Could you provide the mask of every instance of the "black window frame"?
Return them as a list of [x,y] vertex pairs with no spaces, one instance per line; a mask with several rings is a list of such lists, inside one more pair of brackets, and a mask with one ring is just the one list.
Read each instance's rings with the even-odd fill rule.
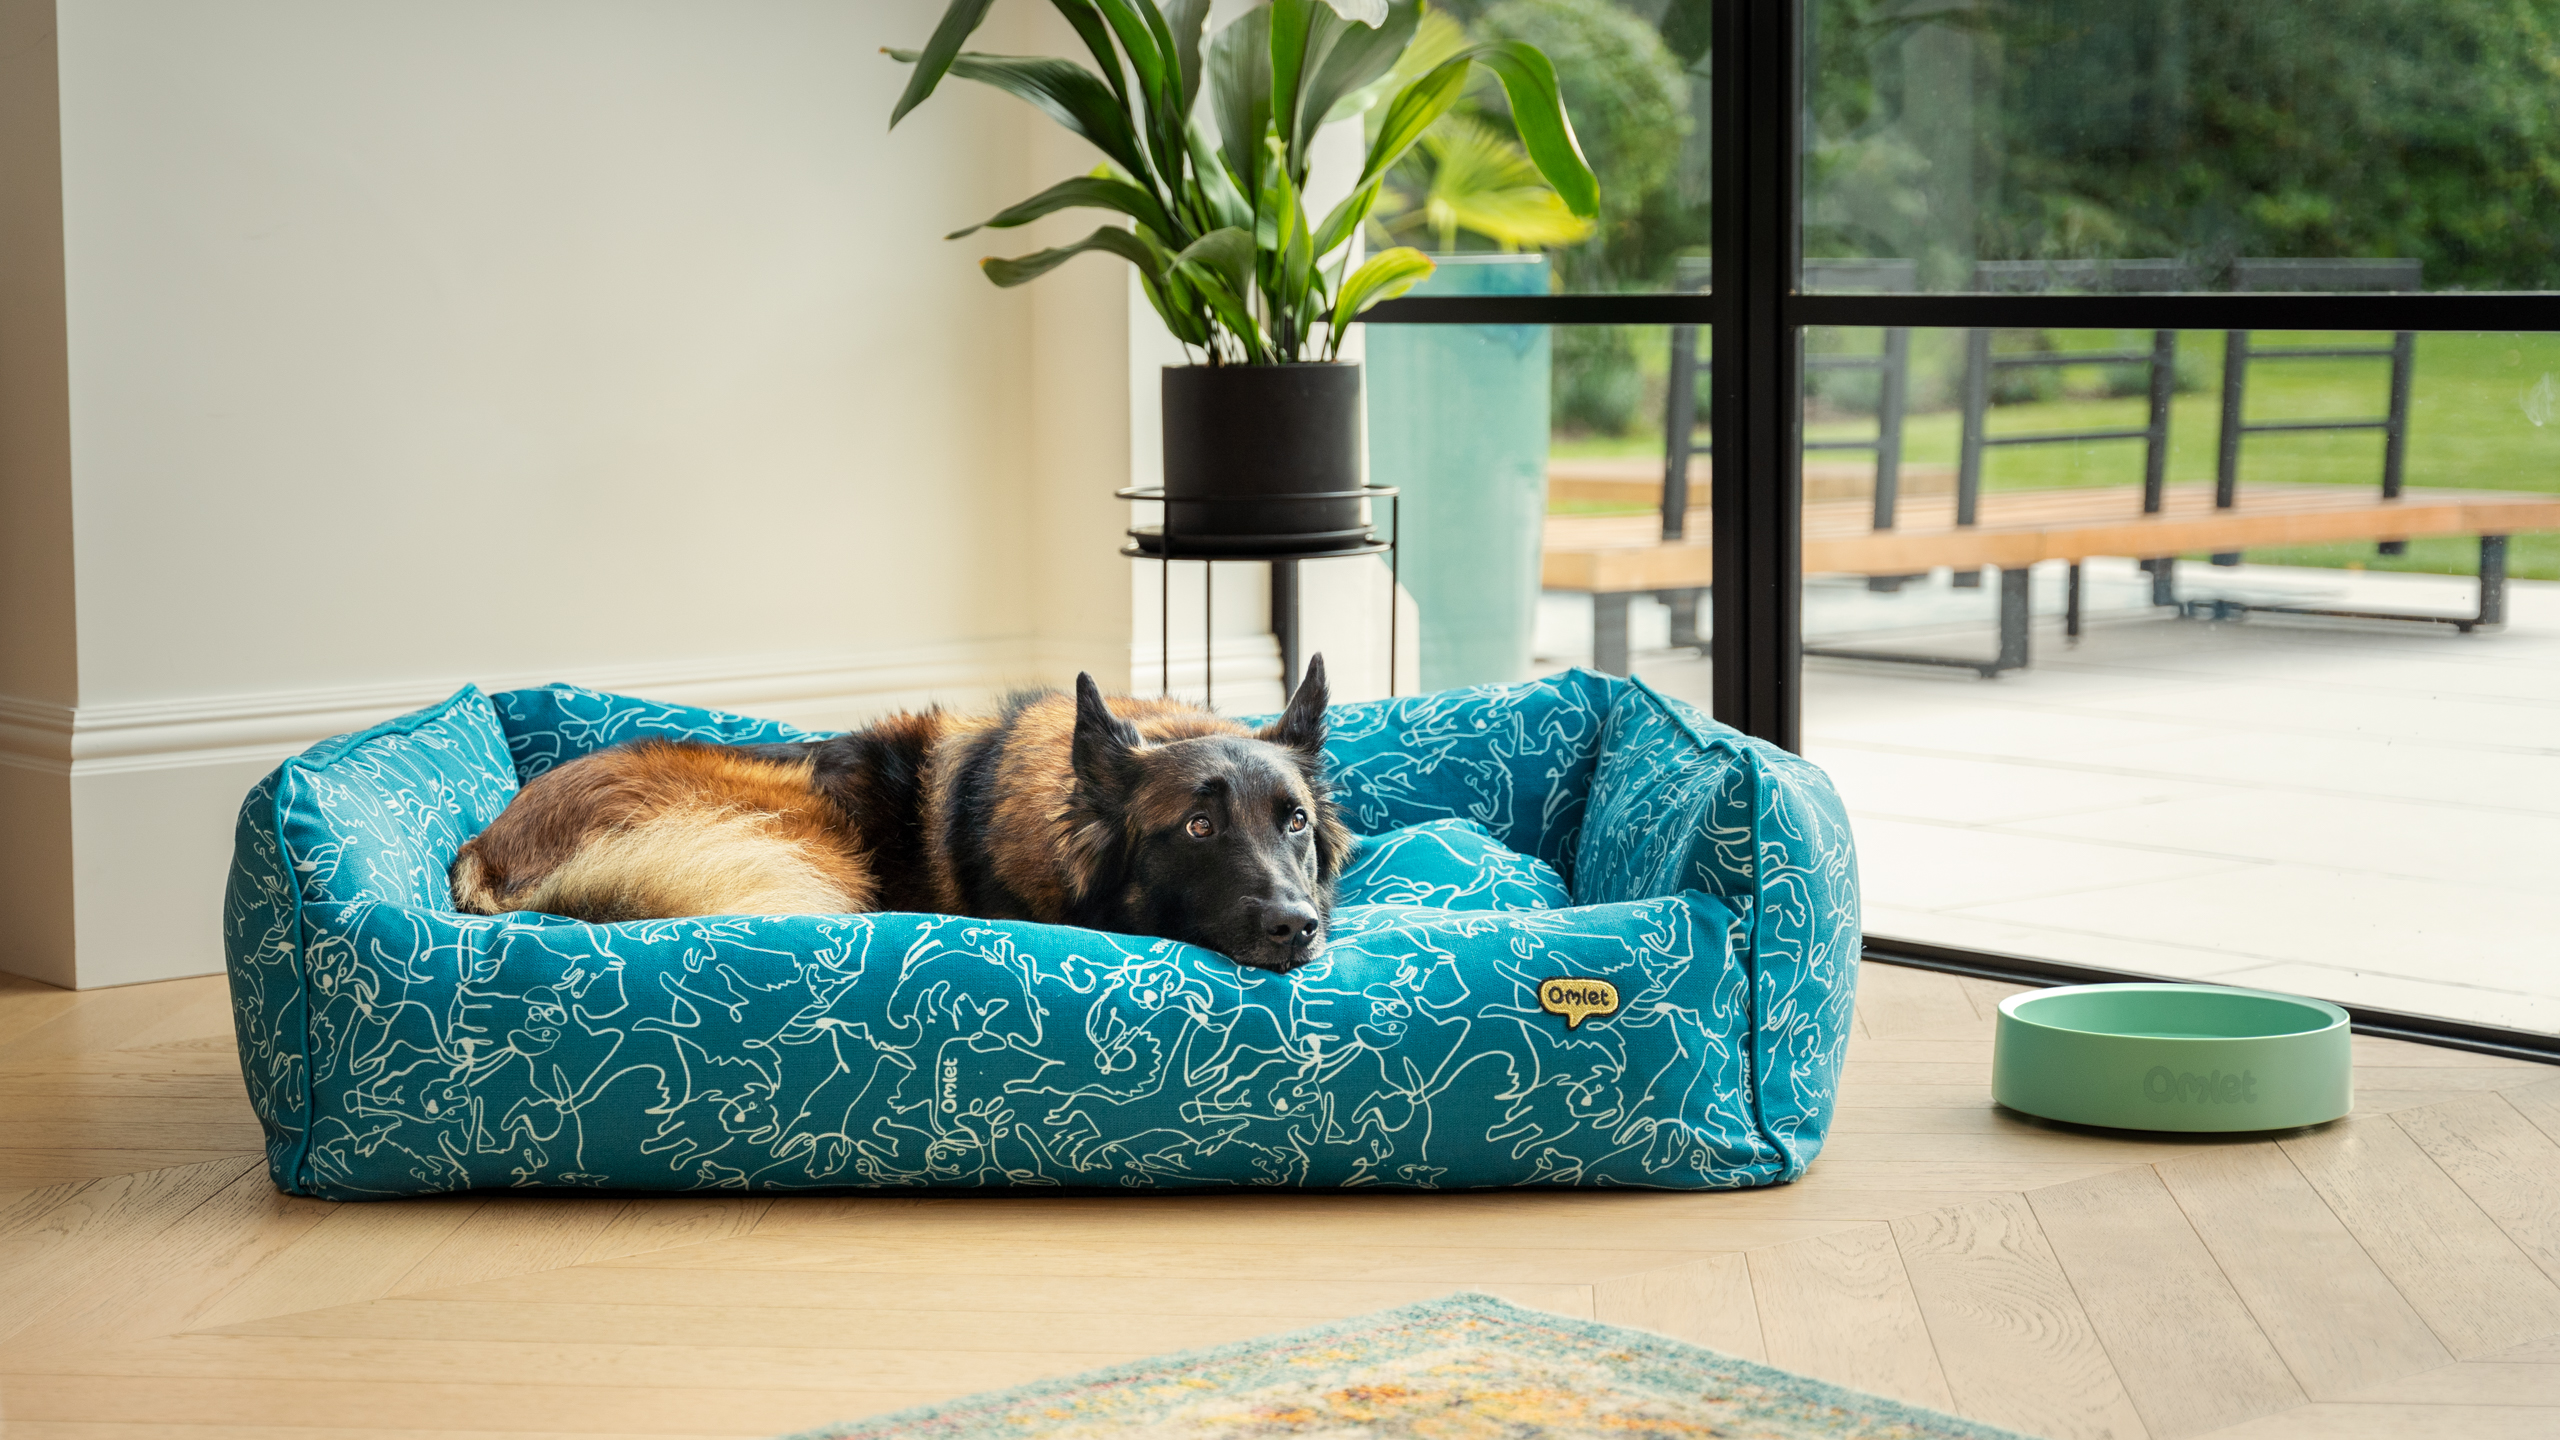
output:
[[[1708,292],[1403,298],[1378,304],[1363,319],[1374,324],[1702,325],[1711,327],[1711,421],[1718,457],[1712,477],[1712,712],[1723,723],[1792,751],[1801,748],[1801,335],[1807,326],[2175,329],[2560,331],[2560,292],[2040,294],[1804,294],[1799,291],[1804,0],[1716,0],[1713,13],[1711,235],[1717,281]],[[1878,960],[2018,983],[2048,985],[2162,978],[2006,954],[1870,937],[1864,953]],[[2560,1037],[2345,1003],[2359,1032],[2560,1063]]]

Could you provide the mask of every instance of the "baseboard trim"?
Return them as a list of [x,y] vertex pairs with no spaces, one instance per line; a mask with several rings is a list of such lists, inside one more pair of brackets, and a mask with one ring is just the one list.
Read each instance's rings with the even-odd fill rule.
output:
[[69,774],[76,711],[71,706],[0,695],[0,764],[57,776]]
[[488,692],[557,681],[829,727],[849,725],[873,713],[934,702],[967,706],[1020,684],[1057,683],[1053,660],[1034,639],[1019,637],[886,651],[785,654],[638,665],[559,668],[542,674],[443,677],[347,687],[76,707],[0,696],[0,763],[53,774],[86,775],[181,767],[248,759],[281,759],[319,741],[434,702],[470,681]]

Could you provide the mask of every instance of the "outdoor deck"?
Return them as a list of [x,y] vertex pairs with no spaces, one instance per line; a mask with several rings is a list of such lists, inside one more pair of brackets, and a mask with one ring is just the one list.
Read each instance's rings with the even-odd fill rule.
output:
[[[1808,659],[1804,726],[1807,753],[1833,773],[1854,813],[1870,933],[2158,974],[2291,990],[2488,1023],[2560,1032],[2560,583],[2511,582],[2509,626],[2467,637],[2445,627],[2262,617],[2232,624],[2179,620],[2148,605],[2148,580],[2126,562],[2088,566],[2089,633],[2075,648],[2060,635],[2060,566],[2037,567],[2033,666],[1991,681],[1919,667]],[[1822,643],[1967,655],[1992,647],[1994,595],[1944,585],[1877,596],[1856,580],[1814,580],[1806,589],[1806,634]],[[2181,593],[2465,614],[2475,587],[2460,577],[2182,566]],[[1636,672],[1670,692],[1705,704],[1708,666],[1685,652],[1644,651],[1646,622],[1663,645],[1661,611],[1638,616]],[[1541,630],[1555,663],[1588,643],[1587,599],[1550,595]]]

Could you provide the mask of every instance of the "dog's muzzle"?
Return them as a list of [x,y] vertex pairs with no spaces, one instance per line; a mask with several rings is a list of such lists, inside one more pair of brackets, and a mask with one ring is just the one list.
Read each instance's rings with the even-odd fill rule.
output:
[[1244,964],[1284,973],[1304,965],[1322,953],[1325,945],[1325,918],[1309,903],[1298,900],[1259,902],[1253,905],[1249,921],[1255,931],[1250,943],[1251,957],[1236,956]]

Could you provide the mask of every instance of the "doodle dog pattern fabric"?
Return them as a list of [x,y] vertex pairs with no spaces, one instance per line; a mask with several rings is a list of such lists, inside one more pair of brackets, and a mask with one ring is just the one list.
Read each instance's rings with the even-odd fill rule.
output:
[[1641,1186],[1726,1189],[1795,1179],[1821,1148],[1850,1017],[1858,938],[1854,856],[1841,807],[1820,771],[1629,680],[1576,671],[1534,682],[1334,707],[1328,754],[1346,817],[1362,835],[1322,959],[1280,976],[1167,940],[935,915],[733,916],[597,925],[541,915],[465,916],[450,909],[445,867],[527,779],[587,751],[648,735],[737,743],[802,737],[792,726],[557,685],[451,700],[295,756],[253,789],[241,813],[223,924],[242,1063],[281,1190],[345,1200],[491,1188],[697,1189]]

